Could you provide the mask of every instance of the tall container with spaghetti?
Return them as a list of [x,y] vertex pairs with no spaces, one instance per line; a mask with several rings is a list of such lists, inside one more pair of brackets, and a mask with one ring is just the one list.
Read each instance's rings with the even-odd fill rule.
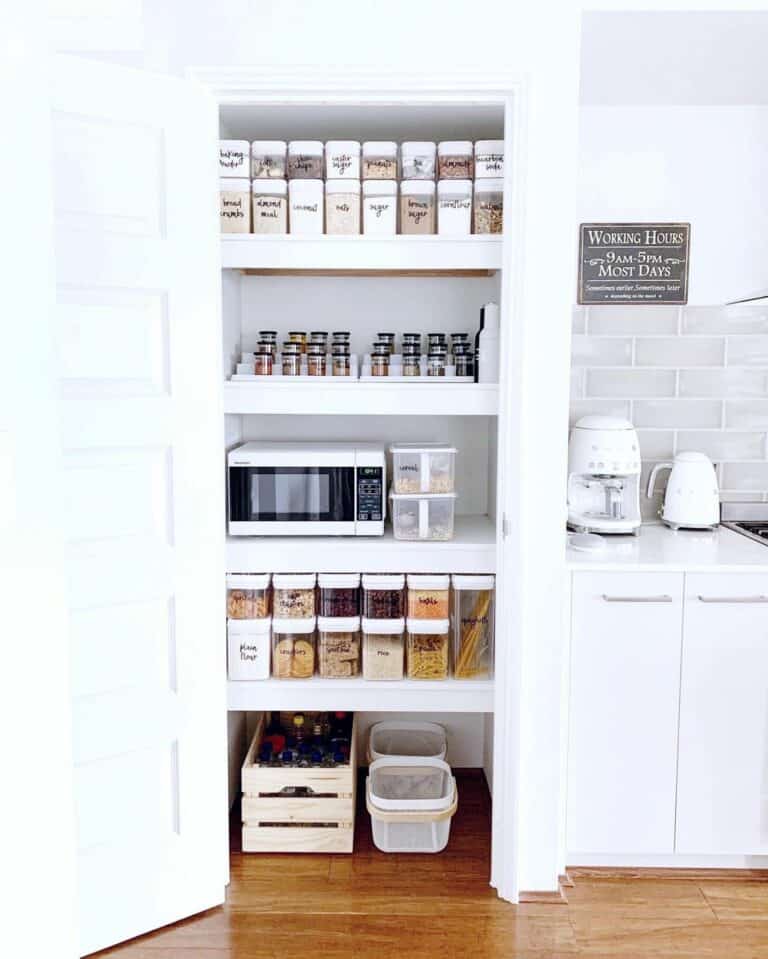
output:
[[451,623],[454,665],[454,678],[458,680],[469,680],[490,679],[493,674],[494,634],[494,575],[453,575],[452,580],[452,598]]

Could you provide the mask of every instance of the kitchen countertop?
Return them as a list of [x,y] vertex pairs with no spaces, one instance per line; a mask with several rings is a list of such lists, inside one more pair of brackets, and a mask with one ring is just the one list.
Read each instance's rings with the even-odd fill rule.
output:
[[763,545],[722,526],[714,531],[681,530],[674,531],[659,523],[643,524],[639,536],[605,536],[605,548],[595,552],[578,551],[569,547],[566,551],[566,562],[569,570],[594,571],[657,571],[718,572],[768,572],[768,543]]

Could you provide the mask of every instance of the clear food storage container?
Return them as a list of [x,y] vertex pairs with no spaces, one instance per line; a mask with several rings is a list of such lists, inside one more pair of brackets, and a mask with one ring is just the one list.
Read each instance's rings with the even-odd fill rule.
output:
[[312,619],[315,615],[315,595],[316,573],[307,573],[305,574],[274,574],[273,579],[273,614],[276,619]]
[[283,679],[306,679],[314,676],[316,651],[315,640],[315,617],[305,620],[272,618],[272,677]]
[[220,183],[220,229],[222,233],[234,233],[241,234],[250,232],[251,183],[249,179],[231,178],[221,178]]
[[323,154],[324,150],[322,141],[289,141],[288,146],[287,175],[289,179],[313,179],[322,180],[324,172]]
[[475,179],[504,178],[504,140],[478,140],[475,144],[474,152],[475,160]]
[[286,234],[288,222],[288,201],[287,194],[288,188],[287,181],[283,179],[264,179],[252,181],[252,218],[254,234]]
[[443,141],[438,144],[437,152],[438,156],[438,179],[449,179],[472,180],[474,176],[474,166],[473,145],[471,141]]
[[262,619],[270,615],[270,584],[271,574],[230,574],[226,576],[227,598],[227,618],[237,620]]
[[436,171],[436,143],[431,141],[410,141],[402,143],[401,150],[401,168],[403,180],[419,179],[434,180]]
[[471,180],[451,179],[439,181],[437,187],[437,234],[442,235],[469,235],[471,231],[472,197],[472,191],[473,185]]
[[490,679],[493,671],[494,633],[494,575],[456,575],[452,575],[452,628],[454,675],[455,679]]
[[291,234],[313,235],[322,234],[324,227],[324,182],[320,179],[294,179],[289,181],[289,228]]
[[435,233],[435,183],[430,180],[401,181],[400,188],[400,233],[406,235],[430,235]]
[[362,179],[396,180],[398,175],[397,156],[397,144],[392,141],[367,141],[362,144]]
[[394,536],[397,540],[426,540],[443,541],[452,539],[454,534],[454,517],[456,492],[443,494],[402,494],[390,493],[390,502]]
[[320,616],[317,621],[318,633],[318,672],[322,678],[350,678],[359,675],[361,646],[359,617],[333,618]]
[[319,598],[319,615],[325,617],[354,617],[360,615],[360,583],[361,577],[359,573],[352,574],[318,574]]
[[343,179],[360,180],[360,162],[361,144],[357,141],[335,140],[328,140],[325,145],[326,175],[327,180]]
[[240,140],[220,140],[219,145],[219,176],[223,178],[249,178],[249,171],[250,145],[248,141]]
[[393,619],[370,619],[362,618],[363,647],[363,676],[365,680],[380,681],[402,680],[404,674],[405,652],[405,618]]
[[367,235],[395,235],[397,227],[397,182],[393,180],[365,180],[362,185],[363,203],[363,233]]
[[405,616],[405,576],[401,574],[363,574],[362,579],[363,597],[363,616],[368,619],[385,620],[400,619]]
[[502,232],[503,226],[503,191],[504,181],[500,179],[488,179],[484,180],[476,180],[474,190],[474,234],[497,234]]
[[230,619],[227,624],[228,646],[228,676],[230,680],[242,681],[268,679],[270,673],[271,619],[268,617],[264,619],[250,620]]
[[415,680],[444,680],[448,678],[449,670],[449,620],[406,619],[407,635],[407,678]]
[[345,179],[327,180],[325,185],[326,227],[326,234],[335,235],[356,235],[360,233],[360,198],[361,186],[359,180]]
[[407,615],[409,619],[448,620],[450,611],[449,598],[450,577],[446,574],[425,575],[419,574],[408,574],[407,579]]
[[286,179],[286,161],[287,145],[285,141],[270,141],[252,141],[251,146],[251,175],[253,179]]
[[368,759],[370,763],[383,758],[411,758],[415,757],[432,759],[445,760],[447,749],[447,738],[445,728],[437,723],[409,720],[387,720],[375,724],[371,727],[369,735]]
[[393,458],[393,490],[397,494],[418,492],[429,493],[445,493],[454,491],[455,458],[457,451],[456,447],[437,443],[424,444],[396,444],[389,447]]

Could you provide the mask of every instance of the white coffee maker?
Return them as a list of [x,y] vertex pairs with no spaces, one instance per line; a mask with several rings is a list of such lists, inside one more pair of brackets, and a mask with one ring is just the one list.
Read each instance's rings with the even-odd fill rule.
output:
[[641,523],[639,496],[641,465],[638,437],[633,425],[625,419],[595,415],[589,415],[578,420],[571,431],[569,446],[569,468],[567,498],[568,508],[568,526],[579,532],[638,535]]

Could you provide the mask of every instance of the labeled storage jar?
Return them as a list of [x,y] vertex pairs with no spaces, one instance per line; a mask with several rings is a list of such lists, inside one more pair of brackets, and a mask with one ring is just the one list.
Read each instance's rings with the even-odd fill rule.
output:
[[474,193],[474,234],[498,234],[502,232],[503,226],[503,191],[504,183],[503,179],[475,180]]
[[441,620],[408,619],[406,623],[407,635],[406,652],[407,678],[417,680],[446,680],[449,674],[449,619]]
[[359,141],[330,140],[325,143],[326,175],[327,180],[341,179],[360,180],[360,161],[361,145]]
[[253,353],[254,367],[254,374],[270,376],[273,371],[273,363],[272,344],[268,343],[259,343]]
[[296,179],[289,181],[289,225],[291,234],[310,235],[318,235],[323,233],[324,221],[324,182],[320,179]]
[[251,175],[253,179],[286,179],[286,163],[287,145],[285,141],[278,141],[252,141],[251,146]]
[[224,178],[249,178],[250,156],[250,145],[248,141],[236,140],[219,140],[219,177]]
[[409,574],[407,578],[407,618],[413,619],[448,620],[450,610],[449,606],[450,578],[447,574],[424,575],[420,574]]
[[397,144],[392,141],[367,141],[362,144],[362,167],[361,172],[363,180],[375,179],[382,180],[396,180],[398,175],[397,156]]
[[363,616],[367,619],[402,619],[405,615],[405,576],[401,574],[363,574],[362,579]]
[[337,679],[359,676],[361,647],[360,638],[360,617],[336,618],[318,617],[318,672],[321,677]]
[[337,346],[333,348],[331,358],[331,370],[333,376],[345,376],[349,377],[351,374],[351,361],[349,349],[348,347]]
[[327,371],[327,357],[325,344],[317,342],[314,343],[310,342],[307,347],[307,372],[309,376],[325,376]]
[[452,539],[454,532],[454,519],[456,492],[444,494],[400,494],[390,493],[390,500],[394,538],[400,540],[421,540],[444,541]]
[[281,679],[308,679],[314,675],[316,650],[315,639],[315,617],[308,619],[272,619],[272,676]]
[[283,179],[263,180],[252,180],[252,206],[253,234],[286,234],[288,221],[287,181]]
[[419,345],[415,343],[404,343],[402,347],[402,376],[417,377],[421,375],[421,349]]
[[493,575],[456,575],[452,575],[452,635],[454,666],[454,678],[459,679],[490,679],[493,672],[494,635],[494,593],[495,581]]
[[239,620],[262,619],[270,615],[270,573],[262,574],[228,574],[226,578],[227,596],[227,618]]
[[438,158],[438,179],[465,179],[472,180],[474,176],[474,166],[473,145],[471,141],[443,141],[438,144],[437,152]]
[[473,185],[471,180],[454,179],[439,181],[437,185],[437,234],[455,236],[471,234],[472,203],[472,193]]
[[228,648],[228,679],[236,681],[242,681],[266,679],[270,676],[271,618],[251,620],[230,619],[227,624]]
[[475,179],[504,178],[504,140],[477,140],[474,148],[475,166]]
[[324,174],[323,151],[323,143],[319,141],[289,141],[288,146],[287,175],[289,179],[312,179],[322,180]]
[[221,178],[220,183],[220,229],[222,233],[232,233],[241,234],[250,232],[251,183],[249,179],[229,178]]
[[315,617],[315,595],[316,573],[303,573],[299,574],[273,574],[273,614],[276,619],[307,619]]
[[287,341],[282,344],[281,361],[282,376],[297,376],[301,375],[302,354],[301,344],[291,341]]
[[393,180],[365,180],[362,185],[363,231],[364,235],[395,235],[397,227],[397,182]]
[[429,235],[435,233],[435,183],[430,180],[401,181],[400,188],[400,233],[406,235]]
[[359,180],[345,179],[327,180],[325,185],[326,229],[326,234],[335,235],[356,235],[360,233],[360,198],[361,186]]
[[319,615],[323,617],[350,618],[360,615],[360,583],[361,577],[359,573],[338,574],[334,573],[323,573],[318,575],[319,597]]
[[363,644],[362,649],[363,675],[365,680],[380,681],[401,680],[404,675],[405,653],[405,619],[371,619],[363,618],[362,623]]
[[436,171],[436,143],[429,141],[410,141],[402,143],[401,150],[401,175],[403,180],[419,179],[434,180]]
[[395,493],[445,493],[454,491],[454,484],[456,447],[450,445],[426,443],[427,444],[395,444],[389,447],[393,458],[393,488]]

